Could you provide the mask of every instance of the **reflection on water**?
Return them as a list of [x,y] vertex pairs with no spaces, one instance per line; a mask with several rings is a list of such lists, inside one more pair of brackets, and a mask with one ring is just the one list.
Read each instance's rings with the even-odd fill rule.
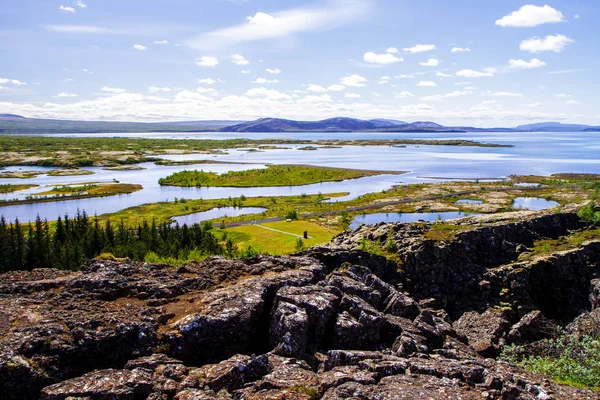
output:
[[518,209],[533,210],[541,210],[554,207],[561,205],[556,202],[540,198],[524,197],[519,198],[515,198],[513,202],[513,207]]
[[247,214],[259,214],[268,209],[263,208],[254,207],[223,207],[219,208],[215,208],[202,212],[172,218],[173,221],[181,226],[185,224],[190,225],[217,218],[228,217],[234,217]]
[[437,213],[433,212],[431,213],[384,213],[366,214],[355,217],[349,228],[354,229],[363,224],[372,225],[384,222],[386,223],[393,222],[413,222],[422,221],[431,222],[439,220],[445,220],[478,215],[460,212],[441,212]]
[[461,199],[454,202],[457,204],[467,204],[476,205],[483,204],[483,201],[479,200],[465,199]]

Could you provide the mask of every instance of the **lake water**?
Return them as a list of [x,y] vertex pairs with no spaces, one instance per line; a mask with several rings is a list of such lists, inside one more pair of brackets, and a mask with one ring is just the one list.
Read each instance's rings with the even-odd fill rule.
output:
[[[52,220],[65,213],[73,214],[78,208],[99,215],[142,204],[163,201],[173,201],[175,197],[191,199],[209,199],[245,196],[273,196],[343,192],[350,194],[337,200],[351,199],[367,193],[382,191],[399,184],[430,182],[458,179],[486,179],[503,178],[512,174],[531,175],[548,175],[561,172],[600,173],[600,153],[595,144],[600,137],[598,133],[298,133],[191,133],[144,133],[140,134],[80,134],[60,135],[68,137],[139,137],[185,139],[221,139],[247,137],[254,139],[276,138],[297,139],[462,139],[501,144],[513,144],[513,148],[493,148],[442,146],[408,146],[404,148],[376,146],[347,146],[340,148],[322,148],[316,151],[299,151],[297,146],[286,145],[279,149],[256,152],[229,150],[220,155],[170,155],[161,158],[176,160],[207,159],[223,162],[230,161],[248,164],[210,164],[183,166],[159,166],[149,163],[140,164],[147,170],[139,171],[105,171],[100,168],[85,168],[96,172],[95,176],[53,177],[43,176],[27,180],[1,179],[0,183],[28,183],[48,186],[95,181],[111,181],[115,179],[123,183],[137,183],[144,186],[144,190],[132,194],[105,198],[73,200],[59,202],[0,207],[0,214],[11,220],[17,217],[23,221],[33,220],[38,213],[41,217]],[[403,175],[384,175],[340,182],[323,183],[298,187],[257,188],[194,188],[160,187],[157,180],[180,170],[199,169],[221,173],[231,170],[243,170],[255,168],[264,168],[266,164],[308,164],[333,167],[372,169],[391,171],[409,171]],[[14,194],[0,195],[1,198],[23,197],[43,187]],[[45,168],[19,167],[28,170]]]
[[217,218],[228,217],[233,217],[248,214],[259,214],[266,210],[265,208],[255,207],[223,207],[219,208],[214,208],[210,210],[172,218],[174,222],[182,226],[185,224],[190,225]]
[[467,204],[476,205],[483,204],[483,201],[479,200],[464,199],[460,199],[455,202],[455,204]]
[[462,212],[434,212],[430,213],[384,213],[366,214],[355,217],[350,226],[351,229],[358,228],[361,224],[372,225],[384,222],[386,223],[395,222],[413,222],[422,221],[431,222],[439,220],[446,220],[466,217],[467,216],[474,216],[478,214],[470,214],[466,215]]
[[545,199],[539,198],[523,197],[515,198],[513,202],[513,207],[518,209],[533,210],[541,210],[559,206],[560,204],[554,201],[550,201]]

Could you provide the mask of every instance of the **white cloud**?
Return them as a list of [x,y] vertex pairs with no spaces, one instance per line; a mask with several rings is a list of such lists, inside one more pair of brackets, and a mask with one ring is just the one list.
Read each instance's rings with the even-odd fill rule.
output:
[[457,72],[455,76],[470,78],[490,77],[494,76],[494,73],[489,71],[485,71],[485,69],[483,72],[477,71],[470,69],[464,69]]
[[165,40],[158,40],[154,41],[155,44],[162,45],[168,45],[169,43],[169,41]]
[[83,9],[87,8],[87,5],[81,0],[77,0],[75,3],[76,6],[80,8],[84,8]]
[[119,94],[124,93],[127,91],[124,89],[120,88],[106,87],[106,86],[100,89],[103,92],[114,94]]
[[488,95],[495,97],[523,97],[523,94],[519,93],[511,92],[506,92],[502,91],[500,92],[488,92]]
[[268,68],[267,67],[266,72],[273,74],[280,74],[282,71],[280,69],[276,68],[274,69]]
[[435,67],[439,65],[440,61],[434,58],[430,58],[425,62],[421,62],[420,65],[423,66]]
[[240,66],[249,64],[249,61],[243,56],[239,54],[234,54],[230,56],[231,60],[231,62],[235,64]]
[[251,72],[248,70],[242,70],[241,73],[244,74],[248,74]]
[[538,68],[546,66],[546,63],[536,58],[534,58],[528,62],[524,60],[520,60],[512,59],[509,62],[509,66],[510,68],[521,69],[527,69]]
[[416,85],[419,87],[434,87],[438,85],[435,82],[431,81],[421,81]]
[[278,83],[280,82],[276,79],[272,80],[268,80],[264,78],[256,78],[255,80],[250,83],[257,84],[265,84]]
[[470,85],[472,83],[468,81],[461,81],[459,82],[455,82],[455,85],[460,86]]
[[577,105],[581,104],[581,103],[575,100],[569,100],[565,103],[568,105]]
[[53,32],[64,33],[89,34],[105,34],[109,35],[114,34],[119,34],[123,33],[122,31],[105,28],[96,26],[86,25],[45,25],[44,28],[49,31]]
[[148,48],[146,46],[139,44],[135,44],[134,43],[133,48],[140,51],[146,51]]
[[366,86],[365,84],[368,80],[365,78],[357,74],[350,74],[340,79],[340,83],[343,85],[351,87],[362,87]]
[[202,78],[204,79],[200,79],[197,81],[199,84],[203,84],[212,85],[218,81],[211,78]]
[[277,90],[267,89],[263,87],[251,89],[246,92],[246,96],[253,97],[263,97],[272,100],[289,100],[293,98],[289,95],[278,91]]
[[324,87],[319,85],[313,84],[309,84],[307,88],[308,91],[314,92],[323,93],[327,92],[327,89]]
[[393,47],[389,47],[386,51],[386,53],[395,54],[399,53],[399,50],[397,48]]
[[453,47],[451,50],[452,53],[458,53],[467,52],[471,52],[471,49],[469,48]]
[[362,95],[355,93],[351,93],[349,92],[345,94],[345,97],[348,98],[360,98],[361,96]]
[[414,79],[414,75],[406,74],[400,74],[402,75],[395,76],[395,78],[402,79]]
[[525,5],[518,10],[511,13],[496,21],[495,24],[502,27],[532,27],[548,23],[556,23],[565,21],[564,14],[548,5],[541,6],[531,5]]
[[399,93],[396,93],[395,96],[397,98],[410,98],[415,96],[410,92],[408,91],[403,91]]
[[197,36],[185,42],[190,46],[201,50],[212,49],[220,49],[240,43],[284,37],[310,31],[323,31],[332,29],[346,24],[365,15],[370,8],[372,2],[361,0],[329,0],[324,7],[306,7],[275,12],[270,14],[259,12],[253,16],[247,17],[245,23],[220,29]]
[[404,60],[390,53],[378,54],[372,52],[368,52],[364,54],[363,58],[365,62],[378,64],[385,65],[400,62]]
[[562,52],[567,44],[575,42],[574,40],[567,37],[566,35],[553,35],[555,36],[549,35],[544,38],[534,37],[534,38],[525,40],[520,43],[520,50],[535,53],[539,52],[546,51]]
[[347,88],[343,85],[339,84],[333,84],[327,87],[328,92],[329,91],[342,91],[346,89]]
[[71,93],[67,93],[61,92],[63,93],[59,93],[55,96],[52,97],[56,98],[77,98],[78,96],[77,94]]
[[436,71],[436,76],[444,78],[453,77],[453,75],[451,74],[447,74],[443,72],[438,71],[437,73]]
[[58,11],[69,13],[74,13],[76,12],[75,8],[68,6],[60,5],[58,9],[60,10]]
[[214,67],[219,64],[219,62],[217,58],[210,56],[204,56],[199,59],[196,60],[196,64],[199,66],[206,67]]
[[432,44],[418,44],[414,46],[402,49],[406,52],[411,53],[420,53],[435,50],[436,46]]
[[421,98],[422,101],[439,101],[448,98],[453,98],[460,97],[472,94],[472,92],[467,90],[463,91],[456,91],[444,94],[440,94],[436,95],[428,96]]
[[330,91],[342,91],[346,89],[346,87],[342,85],[338,84],[333,84],[327,87],[324,87],[320,85],[313,84],[309,84],[306,90],[311,92],[324,93]]
[[19,80],[13,79],[4,78],[0,78],[0,84],[5,84],[9,83],[17,86],[24,85],[26,85],[26,83]]
[[196,90],[197,93],[203,94],[207,94],[212,96],[216,96],[218,95],[218,91],[212,88],[198,87]]
[[538,108],[542,106],[544,104],[540,102],[534,102],[536,103],[531,103],[527,105],[527,107],[532,108]]
[[556,97],[559,98],[570,98],[573,96],[569,94],[557,94]]
[[172,90],[171,88],[167,87],[149,87],[148,90],[149,93],[154,93],[167,92],[171,92]]

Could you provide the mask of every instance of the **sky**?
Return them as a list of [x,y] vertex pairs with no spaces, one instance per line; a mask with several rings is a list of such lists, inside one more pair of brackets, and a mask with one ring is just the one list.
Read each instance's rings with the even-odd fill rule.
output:
[[11,113],[33,118],[158,122],[184,120],[249,120],[265,117],[316,120],[333,117],[386,118],[411,122],[430,120],[446,125],[509,126],[544,121],[600,125],[600,4],[598,0],[550,0],[539,2],[507,0],[285,0],[2,0],[0,7],[0,113]]

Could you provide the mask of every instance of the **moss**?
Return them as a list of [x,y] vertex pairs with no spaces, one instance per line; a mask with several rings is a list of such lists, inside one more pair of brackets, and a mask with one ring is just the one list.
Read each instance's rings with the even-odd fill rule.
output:
[[299,386],[294,386],[289,388],[288,390],[292,392],[293,392],[306,395],[312,400],[316,400],[320,398],[320,394],[318,389],[311,387],[303,386],[297,385]]

